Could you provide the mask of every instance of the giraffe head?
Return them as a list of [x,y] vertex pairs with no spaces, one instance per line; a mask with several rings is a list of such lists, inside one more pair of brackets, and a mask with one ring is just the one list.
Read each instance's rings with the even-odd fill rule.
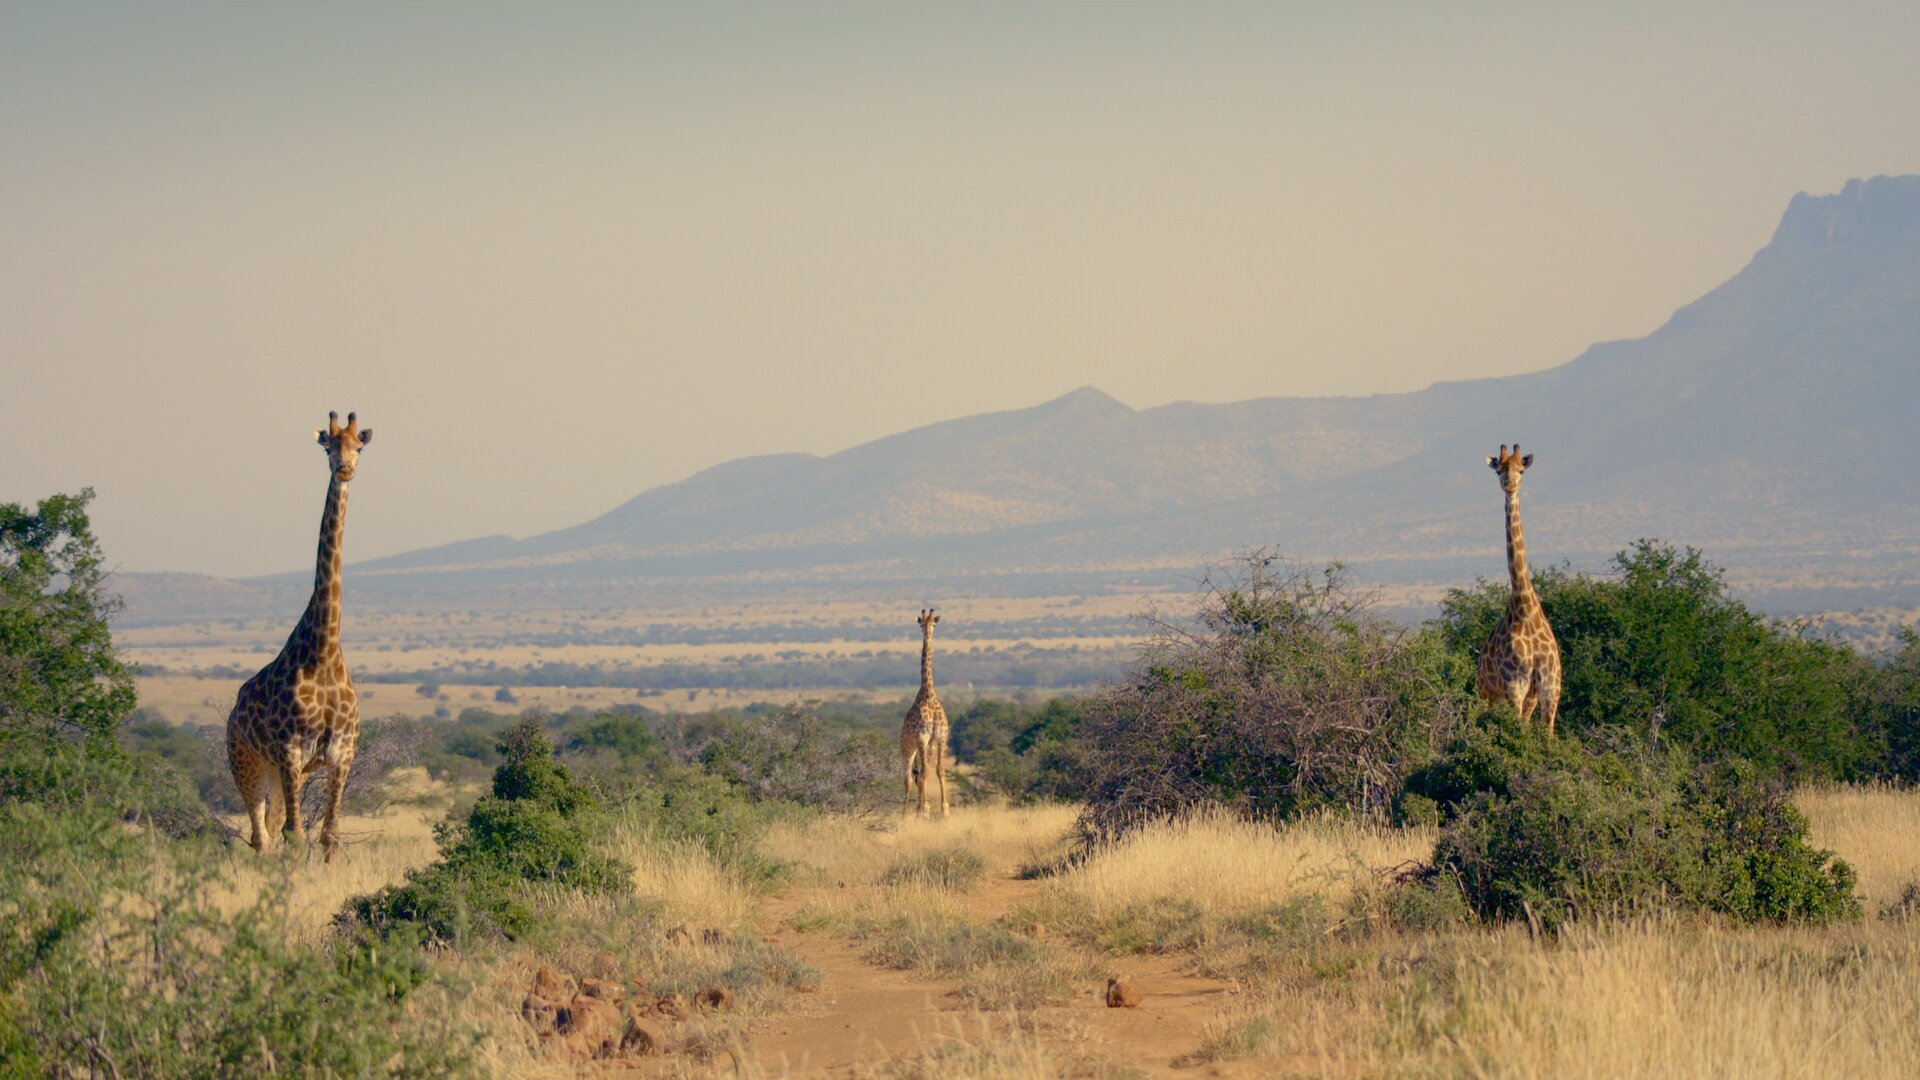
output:
[[328,428],[315,430],[315,435],[319,446],[327,452],[330,467],[334,475],[343,482],[352,480],[360,451],[371,441],[371,428],[360,428],[357,422],[357,414],[350,412],[345,426],[340,424],[337,412],[330,412]]
[[1489,467],[1496,472],[1503,491],[1509,494],[1517,494],[1521,484],[1522,475],[1534,460],[1531,454],[1521,455],[1519,444],[1515,443],[1510,452],[1506,444],[1501,445],[1498,456],[1490,456],[1486,459]]
[[940,616],[934,609],[922,609],[917,621],[918,625],[922,628],[925,635],[931,637],[935,625],[939,622]]

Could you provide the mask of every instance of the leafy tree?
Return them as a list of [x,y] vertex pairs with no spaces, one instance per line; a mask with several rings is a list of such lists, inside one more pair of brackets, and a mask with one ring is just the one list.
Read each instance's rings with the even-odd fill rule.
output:
[[1920,780],[1920,633],[1908,626],[1900,633],[1900,648],[1885,664],[1874,672],[1870,691],[1871,702],[1870,735],[1876,746],[1879,775],[1909,782]]
[[1089,796],[1079,827],[1086,839],[1110,838],[1146,821],[1210,804],[1255,819],[1287,817],[1318,807],[1384,814],[1410,771],[1429,758],[1471,708],[1459,662],[1431,634],[1411,633],[1371,609],[1371,597],[1351,589],[1339,565],[1318,573],[1281,568],[1257,553],[1226,581],[1210,581],[1200,611],[1191,624],[1162,623],[1128,680],[1089,702],[1078,729],[1088,771]]
[[116,658],[108,622],[120,602],[106,591],[102,554],[86,513],[94,491],[85,488],[77,495],[56,494],[40,501],[31,512],[19,504],[0,504],[0,732],[54,731],[83,736],[91,748],[110,753],[116,747],[117,728],[131,714],[135,703],[132,668]]
[[[1554,568],[1535,573],[1536,586],[1563,653],[1562,731],[1588,735],[1623,726],[1656,745],[1675,745],[1710,759],[1742,758],[1789,778],[1838,778],[1870,766],[1875,747],[1859,725],[1867,666],[1853,651],[1793,627],[1772,623],[1731,596],[1722,573],[1697,551],[1643,539],[1615,556],[1613,573],[1603,579]],[[1453,652],[1476,659],[1508,601],[1505,583],[1482,583],[1477,589],[1449,592],[1436,627]]]

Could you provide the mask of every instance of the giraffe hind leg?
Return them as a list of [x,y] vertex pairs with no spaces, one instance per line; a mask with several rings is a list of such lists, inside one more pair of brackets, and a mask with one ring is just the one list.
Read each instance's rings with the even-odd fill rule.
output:
[[934,764],[933,749],[929,737],[924,735],[920,738],[917,754],[920,765],[917,784],[918,800],[917,812],[921,817],[929,816],[928,788],[929,773],[933,771]]
[[1561,689],[1557,678],[1541,678],[1534,692],[1539,702],[1545,727],[1549,737],[1554,734],[1560,703]]
[[932,749],[931,758],[931,770],[937,780],[939,792],[941,813],[943,817],[949,815],[950,810],[945,779],[946,765],[944,747],[936,746]]
[[269,842],[268,822],[273,809],[272,788],[269,767],[253,751],[234,746],[230,751],[232,769],[249,821],[249,845],[256,853],[264,852]]

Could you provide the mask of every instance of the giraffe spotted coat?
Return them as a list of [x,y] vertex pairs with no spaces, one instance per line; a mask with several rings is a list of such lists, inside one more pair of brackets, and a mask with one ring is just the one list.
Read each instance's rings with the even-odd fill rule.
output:
[[305,839],[299,796],[309,779],[324,768],[327,772],[321,842],[330,863],[338,843],[338,810],[354,761],[360,725],[356,693],[340,647],[344,526],[349,482],[354,476],[360,451],[371,441],[371,428],[361,430],[353,413],[343,427],[331,413],[327,430],[315,432],[320,446],[327,452],[331,477],[321,524],[314,591],[304,613],[279,654],[241,687],[226,727],[230,768],[249,815],[251,847],[266,850],[270,816],[281,818],[282,830],[296,840]]
[[940,617],[934,610],[927,609],[922,611],[917,621],[923,632],[923,641],[920,689],[903,722],[900,738],[900,749],[905,777],[905,793],[912,797],[918,791],[918,812],[924,816],[930,812],[927,788],[930,776],[937,782],[942,816],[950,812],[945,780],[950,730],[948,718],[935,690],[932,663],[932,641],[934,628]]
[[1502,444],[1499,455],[1486,460],[1497,475],[1505,496],[1507,548],[1511,595],[1507,608],[1481,655],[1475,685],[1480,696],[1487,704],[1509,703],[1524,722],[1530,719],[1537,706],[1549,734],[1553,733],[1560,705],[1562,668],[1560,650],[1530,577],[1520,515],[1519,498],[1522,474],[1532,463],[1533,455],[1522,455],[1516,443],[1510,451]]

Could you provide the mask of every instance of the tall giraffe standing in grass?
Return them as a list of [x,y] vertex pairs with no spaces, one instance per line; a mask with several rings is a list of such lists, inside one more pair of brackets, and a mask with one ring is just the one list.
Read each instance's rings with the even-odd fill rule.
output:
[[247,809],[251,828],[250,844],[257,852],[266,850],[269,809],[284,810],[283,831],[294,840],[305,840],[299,797],[309,778],[323,766],[329,768],[321,840],[327,863],[332,861],[338,842],[337,816],[354,759],[360,725],[356,693],[341,650],[343,540],[349,481],[354,478],[358,456],[371,440],[371,428],[361,429],[353,412],[342,427],[336,413],[330,413],[328,428],[314,432],[329,461],[330,479],[320,530],[315,585],[308,606],[278,656],[242,686],[227,724],[227,747],[233,776]]
[[904,768],[906,795],[914,795],[916,788],[916,757],[918,761],[918,813],[924,816],[930,813],[927,791],[929,773],[938,781],[942,816],[950,813],[945,777],[949,738],[949,720],[934,688],[932,656],[933,633],[940,617],[933,609],[923,609],[917,621],[923,632],[920,690],[905,716],[900,737],[900,750]]
[[1530,578],[1519,506],[1519,495],[1523,472],[1532,464],[1533,454],[1522,455],[1518,443],[1510,450],[1503,444],[1497,457],[1487,457],[1488,465],[1496,472],[1505,497],[1507,553],[1511,595],[1507,608],[1481,655],[1476,682],[1478,693],[1487,704],[1510,703],[1523,721],[1529,720],[1537,704],[1550,736],[1554,731],[1561,696],[1561,651]]

